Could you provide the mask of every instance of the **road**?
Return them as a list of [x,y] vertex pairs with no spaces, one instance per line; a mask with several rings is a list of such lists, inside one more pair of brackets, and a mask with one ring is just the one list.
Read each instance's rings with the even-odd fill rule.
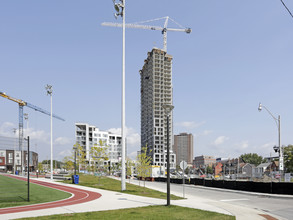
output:
[[[247,193],[242,191],[226,190],[212,188],[192,185],[185,185],[185,197],[189,198],[192,197],[198,197],[204,200],[209,200],[209,203],[214,205],[218,207],[224,208],[232,213],[234,208],[248,208],[252,210],[256,210],[261,211],[267,214],[278,218],[279,219],[286,219],[290,220],[293,219],[293,196],[280,196],[257,193]],[[146,187],[154,188],[155,189],[166,192],[166,183],[158,182],[146,182]],[[171,184],[171,193],[176,195],[183,196],[183,186],[179,184]]]

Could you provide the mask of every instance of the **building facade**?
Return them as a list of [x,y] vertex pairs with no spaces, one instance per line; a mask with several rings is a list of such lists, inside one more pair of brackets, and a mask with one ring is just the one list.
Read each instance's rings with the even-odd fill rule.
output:
[[[27,172],[27,166],[28,156],[27,151],[9,150],[2,149],[4,150],[0,150],[0,172],[8,172],[15,173],[16,171],[21,172],[22,168],[22,161],[23,163],[23,170]],[[38,155],[36,152],[30,151],[30,161],[29,163],[30,171],[36,171],[38,168]]]
[[214,163],[215,164],[216,163],[216,159],[212,156],[205,156],[204,155],[200,156],[194,157],[193,164],[194,168],[202,168],[208,166],[212,167]]
[[90,149],[95,146],[100,146],[100,142],[102,145],[106,147],[106,155],[107,153],[109,159],[108,161],[104,161],[106,164],[109,160],[111,165],[112,164],[116,164],[120,161],[122,154],[121,135],[112,133],[107,131],[102,131],[98,128],[94,126],[90,125],[86,123],[75,123],[75,129],[76,143],[78,143],[83,148],[85,153],[86,153],[86,160],[89,161],[91,160],[90,155]]
[[191,134],[185,133],[181,133],[178,135],[174,135],[174,144],[173,148],[174,152],[176,155],[176,164],[179,165],[181,161],[185,161],[188,163],[186,164],[192,165],[193,161],[193,135]]
[[[165,111],[162,106],[168,104],[172,105],[173,101],[172,70],[172,56],[167,54],[165,51],[154,48],[148,55],[147,59],[144,61],[144,65],[140,72],[141,94],[141,147],[147,147],[148,151],[148,155],[152,157],[152,164],[166,167],[167,153],[167,116]],[[173,140],[173,115],[171,111],[169,119],[169,136],[170,158],[170,168],[176,168],[176,155],[172,152]]]

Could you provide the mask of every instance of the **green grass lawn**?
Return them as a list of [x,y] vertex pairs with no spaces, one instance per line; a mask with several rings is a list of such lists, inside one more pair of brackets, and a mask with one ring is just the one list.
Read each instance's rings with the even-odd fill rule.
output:
[[26,181],[18,180],[4,175],[0,175],[0,208],[25,205],[40,203],[55,201],[67,198],[71,196],[71,194],[66,192],[61,191],[46,187],[31,183],[30,184],[30,202],[27,201],[27,190],[28,186]]
[[[119,192],[121,192],[121,181],[106,177],[99,177],[91,175],[85,175],[81,174],[80,176],[79,174],[79,185],[107,190]],[[166,199],[167,195],[166,193],[161,192],[147,188],[143,187],[143,181],[141,181],[141,186],[138,186],[133,184],[129,184],[127,179],[126,182],[126,190],[122,192],[124,193],[142,196],[155,198]],[[182,197],[174,196],[176,195],[171,195],[171,200],[174,200],[183,199]],[[69,183],[72,181],[63,181]]]
[[[89,219],[118,220],[134,220],[138,219],[147,220],[192,220],[235,220],[235,216],[230,216],[213,212],[204,211],[195,209],[182,207],[178,206],[149,206],[147,207],[134,208],[106,211],[93,212],[70,214],[54,215],[50,216],[38,217],[36,218],[41,220],[62,219],[77,219],[82,220]],[[23,218],[26,219],[37,219],[35,218]]]

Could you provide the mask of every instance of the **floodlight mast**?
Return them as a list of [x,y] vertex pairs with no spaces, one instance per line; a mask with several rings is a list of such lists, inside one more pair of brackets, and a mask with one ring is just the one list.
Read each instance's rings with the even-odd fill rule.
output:
[[[181,25],[179,24],[168,16],[160,18],[154,19],[153,19],[146,21],[134,23],[127,23],[126,22],[125,27],[130,28],[144,29],[151,30],[158,30],[162,32],[163,36],[163,50],[167,52],[167,32],[169,31],[184,32],[188,34],[189,34],[193,31],[192,30],[191,28],[185,28]],[[165,19],[164,25],[162,28],[161,26],[145,25],[143,23],[155,21],[159,20],[163,20],[161,19]],[[104,22],[100,25],[104,26],[117,27],[121,27],[124,25],[120,23]],[[168,28],[168,24],[169,20],[173,21],[176,24],[181,28]],[[115,18],[117,15],[116,13]]]
[[122,147],[121,170],[122,168],[121,177],[121,191],[125,191],[126,189],[126,184],[125,180],[126,172],[125,162],[126,154],[126,143],[125,145],[126,137],[125,116],[125,0],[120,0],[120,3],[116,3],[115,4],[116,0],[113,0],[114,7],[117,13],[114,14],[114,15],[116,19],[120,16],[122,17],[122,30],[123,28],[122,35],[122,95],[121,100],[122,98],[121,107],[121,141]]

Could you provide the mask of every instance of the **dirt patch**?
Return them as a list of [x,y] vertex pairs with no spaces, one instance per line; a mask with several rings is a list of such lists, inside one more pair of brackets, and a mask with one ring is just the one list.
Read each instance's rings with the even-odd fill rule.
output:
[[279,220],[269,215],[263,214],[258,214],[268,220]]

